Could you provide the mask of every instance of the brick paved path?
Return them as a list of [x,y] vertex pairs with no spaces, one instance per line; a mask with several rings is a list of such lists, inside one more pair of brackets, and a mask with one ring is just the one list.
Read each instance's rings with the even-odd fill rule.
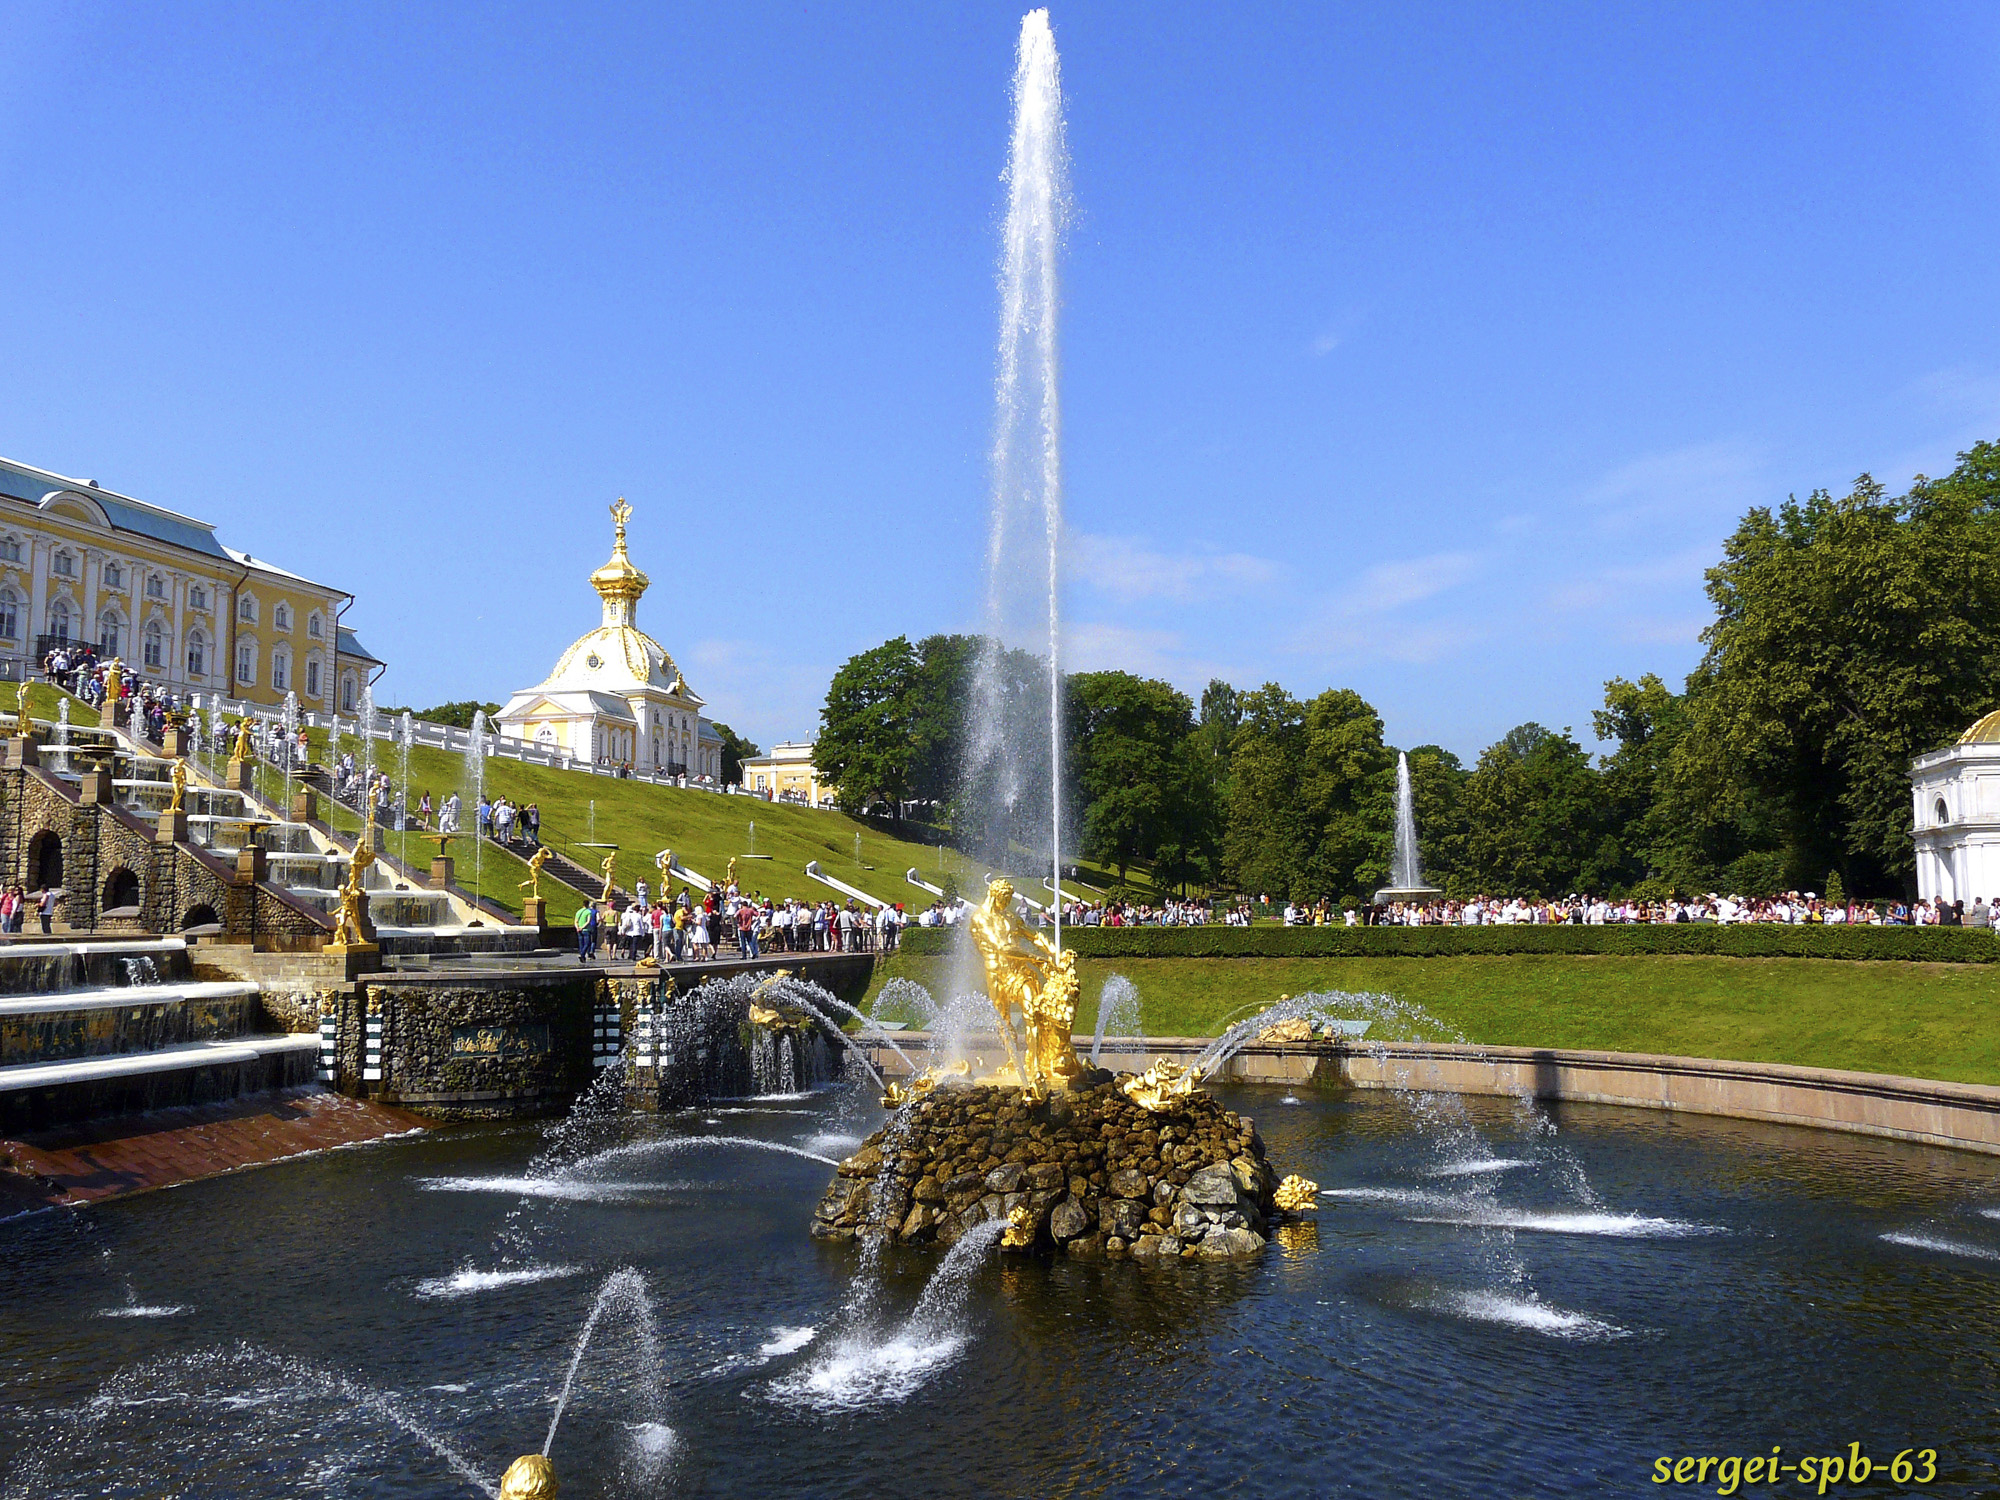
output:
[[381,1139],[421,1128],[421,1120],[404,1112],[310,1087],[225,1102],[116,1117],[0,1141],[0,1216],[37,1206],[82,1204],[192,1181],[337,1146]]

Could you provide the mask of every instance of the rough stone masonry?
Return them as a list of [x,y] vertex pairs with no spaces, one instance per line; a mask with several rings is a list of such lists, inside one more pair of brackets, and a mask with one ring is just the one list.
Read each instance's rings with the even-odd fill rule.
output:
[[1256,1253],[1278,1213],[1272,1199],[1277,1180],[1254,1123],[1196,1091],[1169,1113],[1151,1114],[1125,1098],[1112,1074],[1099,1070],[1079,1081],[1079,1087],[1034,1103],[1014,1087],[944,1087],[906,1107],[841,1165],[815,1213],[810,1233],[824,1240],[886,1235],[902,1243],[951,1245],[967,1230],[989,1220],[1008,1220],[1017,1207],[1027,1207],[1034,1239],[1008,1248],[1055,1250],[1078,1258],[1225,1259]]

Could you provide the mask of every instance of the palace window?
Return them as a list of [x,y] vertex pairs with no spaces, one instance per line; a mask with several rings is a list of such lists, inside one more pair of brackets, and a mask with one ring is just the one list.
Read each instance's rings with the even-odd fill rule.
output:
[[0,560],[16,562],[21,561],[21,544],[17,537],[8,536],[0,539]]
[[74,577],[74,559],[72,555],[66,552],[59,552],[54,555],[51,565],[52,572],[58,576],[65,577]]
[[316,658],[309,658],[306,667],[306,693],[308,697],[317,698],[321,696],[320,687],[320,661]]
[[253,623],[257,621],[257,605],[253,596],[244,595],[239,598],[238,611],[238,618],[243,621]]
[[343,711],[351,712],[356,709],[357,693],[357,685],[355,677],[351,672],[343,676],[341,683],[341,706]]
[[200,678],[205,675],[206,663],[207,641],[205,636],[199,629],[190,634],[187,649],[187,675],[191,678]]
[[274,608],[273,624],[275,628],[281,631],[289,631],[291,627],[291,617],[289,607],[283,603],[279,603]]
[[316,611],[309,615],[307,626],[307,632],[310,638],[317,640],[323,638],[323,624],[321,615]]
[[205,588],[199,585],[195,585],[190,588],[188,596],[188,607],[197,610],[206,610],[208,606]]
[[256,649],[254,643],[241,643],[238,648],[236,677],[239,686],[254,686],[256,682]]
[[57,600],[51,603],[48,614],[48,635],[64,642],[69,639],[71,624],[71,616],[68,604],[62,600]]
[[0,638],[15,640],[19,638],[18,625],[18,599],[12,589],[0,589]]
[[157,670],[162,669],[164,657],[164,633],[159,622],[156,620],[148,622],[144,632],[142,654],[144,664],[148,669]]
[[154,574],[149,576],[146,589],[147,597],[154,599],[166,599],[166,584],[162,575]]
[[119,589],[123,587],[123,579],[122,568],[116,562],[107,562],[103,569],[103,583],[106,588]]
[[270,687],[276,691],[283,691],[287,689],[290,663],[288,651],[274,650],[272,658]]
[[122,618],[116,611],[108,610],[100,614],[99,627],[99,650],[105,656],[116,656],[120,653],[122,628]]

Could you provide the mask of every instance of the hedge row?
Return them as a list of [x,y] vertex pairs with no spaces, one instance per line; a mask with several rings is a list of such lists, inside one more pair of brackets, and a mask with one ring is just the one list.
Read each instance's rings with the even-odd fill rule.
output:
[[[2000,937],[1985,929],[1929,927],[1917,928],[1860,926],[1660,924],[1656,925],[1515,925],[1410,927],[1181,927],[1065,928],[1062,941],[1084,958],[1321,958],[1579,955],[1782,957],[1970,963],[2000,962]],[[902,950],[918,957],[945,954],[953,933],[945,929],[910,927],[903,933]]]

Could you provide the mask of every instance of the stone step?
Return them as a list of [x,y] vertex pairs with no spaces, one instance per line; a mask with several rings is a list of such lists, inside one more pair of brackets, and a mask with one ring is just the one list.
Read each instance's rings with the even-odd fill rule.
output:
[[319,1047],[317,1035],[247,1035],[230,1040],[188,1043],[147,1052],[0,1067],[0,1131],[35,1129],[104,1115],[211,1102],[272,1089],[301,1086],[313,1082]]
[[254,983],[232,981],[103,988],[0,998],[0,1066],[152,1051],[162,1046],[236,1038],[253,1029],[259,1018],[258,988]]

